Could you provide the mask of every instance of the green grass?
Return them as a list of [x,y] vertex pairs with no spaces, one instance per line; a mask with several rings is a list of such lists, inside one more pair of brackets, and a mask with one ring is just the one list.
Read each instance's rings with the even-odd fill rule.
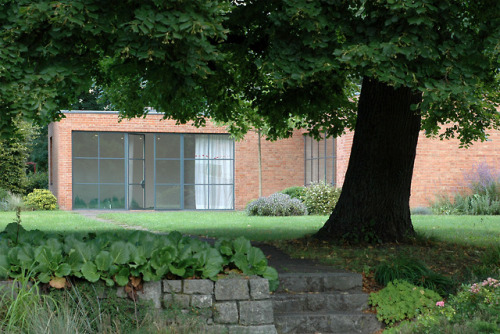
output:
[[500,216],[438,216],[416,215],[411,217],[416,232],[423,236],[449,243],[481,247],[500,245]]
[[235,238],[242,236],[255,241],[286,240],[300,238],[306,235],[315,233],[326,221],[327,216],[305,216],[283,217],[264,217],[248,216],[243,212],[180,211],[168,212],[157,212],[104,213],[97,216],[98,217],[133,226],[140,226],[152,231],[167,232],[176,230],[182,233],[212,237],[222,237]]
[[[248,216],[243,212],[215,212],[179,211],[177,212],[144,212],[116,213],[102,213],[99,217],[134,226],[140,226],[151,230],[165,232],[177,230],[183,233],[213,237],[227,237],[232,238],[240,236],[244,236],[251,240],[261,241],[297,239],[314,233],[327,221],[327,216],[272,217],[264,217]],[[500,216],[432,216],[416,215],[412,217],[415,229],[420,235],[447,242],[465,245],[483,247],[500,244]]]
[[[64,211],[23,211],[21,214],[21,223],[24,228],[28,230],[38,229],[48,232],[92,232],[112,230],[123,230],[123,228],[115,225],[97,221],[83,216],[77,213]],[[0,212],[0,232],[10,223],[16,221],[16,213],[12,211],[10,212]]]

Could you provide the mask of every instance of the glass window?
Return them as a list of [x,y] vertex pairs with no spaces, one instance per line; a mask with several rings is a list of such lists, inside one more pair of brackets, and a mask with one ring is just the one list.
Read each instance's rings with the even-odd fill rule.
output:
[[73,209],[93,209],[98,208],[99,203],[98,198],[98,184],[92,185],[79,185],[73,185]]
[[119,183],[124,184],[125,172],[125,167],[123,159],[100,159],[100,183]]
[[72,138],[73,152],[72,172],[73,174],[73,206],[76,209],[80,208],[99,209],[125,209],[125,133],[73,132]]
[[129,147],[128,146],[129,154],[129,159],[143,159],[144,157],[144,135],[129,135],[128,143]]
[[125,209],[125,189],[124,185],[100,185],[100,209]]
[[305,184],[306,186],[314,182],[323,182],[335,185],[335,143],[334,138],[328,138],[317,141],[307,135],[305,138]]
[[180,160],[157,160],[156,165],[156,184],[180,184]]
[[99,156],[102,158],[124,158],[124,139],[125,135],[122,133],[100,133],[99,136],[99,140],[100,152]]
[[156,158],[171,158],[180,159],[180,140],[181,136],[178,134],[160,134],[156,136]]
[[98,159],[73,159],[73,166],[72,170],[73,176],[73,182],[78,183],[98,183]]
[[73,157],[98,157],[98,134],[94,132],[73,132],[72,137]]
[[180,194],[181,186],[168,186],[156,185],[156,209],[181,209],[180,200]]

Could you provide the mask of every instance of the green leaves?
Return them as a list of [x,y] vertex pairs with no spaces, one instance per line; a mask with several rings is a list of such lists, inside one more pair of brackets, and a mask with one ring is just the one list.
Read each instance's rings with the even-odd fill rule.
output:
[[[63,281],[54,282],[59,278],[70,276],[80,277],[92,282],[103,280],[108,286],[128,284],[130,277],[141,277],[144,281],[159,280],[170,274],[181,278],[191,277],[206,278],[216,280],[218,275],[226,268],[238,268],[246,275],[260,275],[270,279],[272,287],[277,281],[277,274],[275,270],[267,266],[267,261],[261,250],[251,246],[250,242],[242,237],[233,241],[225,239],[218,241],[215,248],[197,239],[184,236],[178,232],[173,232],[166,236],[143,232],[132,232],[124,238],[110,233],[102,233],[97,236],[92,234],[87,235],[71,234],[64,236],[54,234],[48,235],[40,231],[24,231],[21,227],[18,234],[16,225],[9,225],[0,235],[0,278],[16,277],[25,269],[31,270],[33,276],[44,283],[50,283],[55,287],[64,287]],[[23,239],[27,243],[13,244],[16,238]]]

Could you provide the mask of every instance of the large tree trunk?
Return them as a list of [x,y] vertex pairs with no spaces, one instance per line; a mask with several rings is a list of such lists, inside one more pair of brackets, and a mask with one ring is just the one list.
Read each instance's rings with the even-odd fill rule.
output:
[[395,89],[374,79],[364,77],[358,107],[358,114],[351,154],[340,198],[329,219],[316,235],[322,239],[343,241],[352,243],[367,242],[395,242],[403,240],[414,235],[414,230],[411,222],[409,205],[410,189],[420,125],[420,112],[410,110],[411,105],[421,101],[422,96],[406,87]]

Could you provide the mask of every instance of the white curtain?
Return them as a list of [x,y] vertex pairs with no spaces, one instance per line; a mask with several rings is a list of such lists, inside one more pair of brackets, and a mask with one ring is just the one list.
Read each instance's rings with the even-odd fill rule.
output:
[[211,136],[207,135],[197,135],[195,142],[195,187],[196,209],[231,209],[233,201],[233,168],[232,164],[233,152],[233,142],[229,137],[216,135]]

